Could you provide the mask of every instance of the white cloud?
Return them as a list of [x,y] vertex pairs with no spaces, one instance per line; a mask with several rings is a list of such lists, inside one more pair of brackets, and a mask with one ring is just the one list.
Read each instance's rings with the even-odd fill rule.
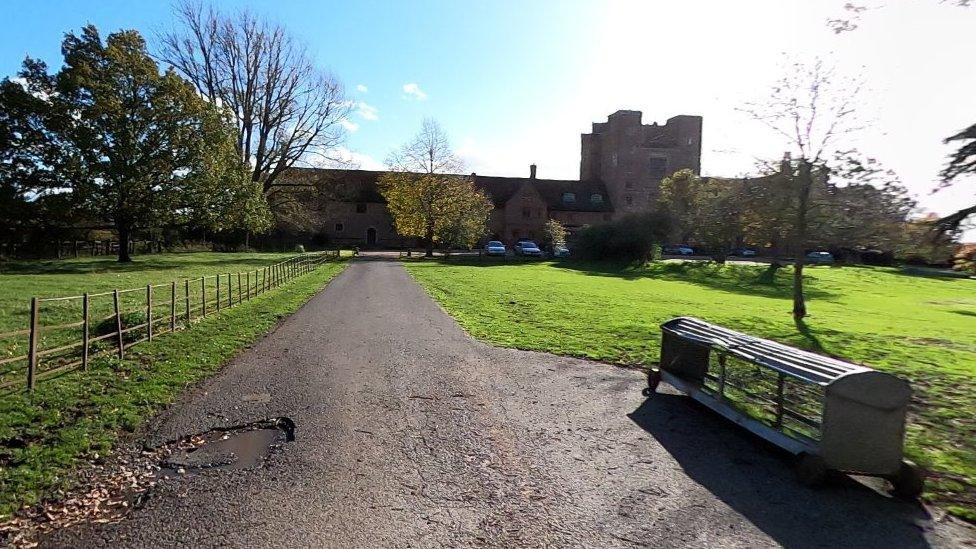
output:
[[367,120],[378,120],[378,109],[375,107],[367,104],[367,103],[361,101],[356,104],[356,111],[358,115]]
[[410,99],[411,98],[420,101],[427,100],[427,94],[420,87],[417,83],[408,83],[403,85],[402,90],[407,94],[407,98]]
[[353,151],[345,147],[338,147],[334,153],[338,158],[333,162],[331,167],[340,167],[348,169],[379,170],[385,170],[386,166],[368,154]]
[[339,122],[345,129],[351,132],[356,132],[359,128],[360,125],[345,118],[344,118]]
[[368,88],[366,85],[362,84],[358,84],[357,86],[356,84],[356,90],[359,92],[363,93],[367,93],[368,92]]

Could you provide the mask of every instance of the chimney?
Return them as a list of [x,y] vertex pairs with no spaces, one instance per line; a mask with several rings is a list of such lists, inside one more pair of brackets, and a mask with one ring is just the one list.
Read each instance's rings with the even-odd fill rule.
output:
[[537,168],[535,164],[531,164],[530,167],[530,179],[536,179],[536,170]]

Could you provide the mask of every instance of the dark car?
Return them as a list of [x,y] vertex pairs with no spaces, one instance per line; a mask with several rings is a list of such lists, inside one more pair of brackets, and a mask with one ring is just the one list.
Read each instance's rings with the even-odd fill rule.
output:
[[685,245],[667,245],[662,248],[662,253],[669,255],[694,255],[694,250],[692,247]]

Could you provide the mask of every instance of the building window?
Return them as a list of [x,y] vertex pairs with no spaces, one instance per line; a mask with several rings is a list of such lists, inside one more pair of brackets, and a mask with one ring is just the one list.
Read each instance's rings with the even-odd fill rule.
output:
[[356,213],[366,213],[367,211],[367,204],[363,203],[357,203],[356,206]]
[[529,208],[523,208],[522,213],[523,218],[530,218],[531,216],[531,209]]
[[627,181],[625,184],[625,188],[629,190],[634,188],[634,184],[633,181]]
[[629,196],[625,196],[625,202],[627,205],[631,205],[633,202],[633,201],[632,197],[628,195]]
[[649,163],[649,174],[652,180],[659,180],[664,178],[667,174],[668,166],[668,162],[667,158],[661,157],[651,157]]
[[569,192],[565,192],[567,193],[563,193],[562,199],[564,203],[575,203],[576,199],[576,197],[575,193]]
[[336,223],[335,226],[335,232],[342,232],[344,228],[343,224],[341,223]]
[[618,160],[617,153],[612,153],[611,160],[612,166],[616,168],[618,164]]
[[595,193],[591,195],[590,199],[591,203],[596,204],[602,204],[603,202],[603,198],[602,194],[596,193]]

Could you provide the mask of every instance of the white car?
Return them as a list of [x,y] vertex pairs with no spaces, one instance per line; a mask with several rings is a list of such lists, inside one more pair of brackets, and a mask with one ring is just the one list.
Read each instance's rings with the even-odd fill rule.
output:
[[486,255],[491,256],[505,256],[507,252],[505,245],[499,241],[489,241],[485,246],[484,250]]
[[570,251],[567,247],[563,246],[555,246],[552,253],[553,257],[570,257]]

